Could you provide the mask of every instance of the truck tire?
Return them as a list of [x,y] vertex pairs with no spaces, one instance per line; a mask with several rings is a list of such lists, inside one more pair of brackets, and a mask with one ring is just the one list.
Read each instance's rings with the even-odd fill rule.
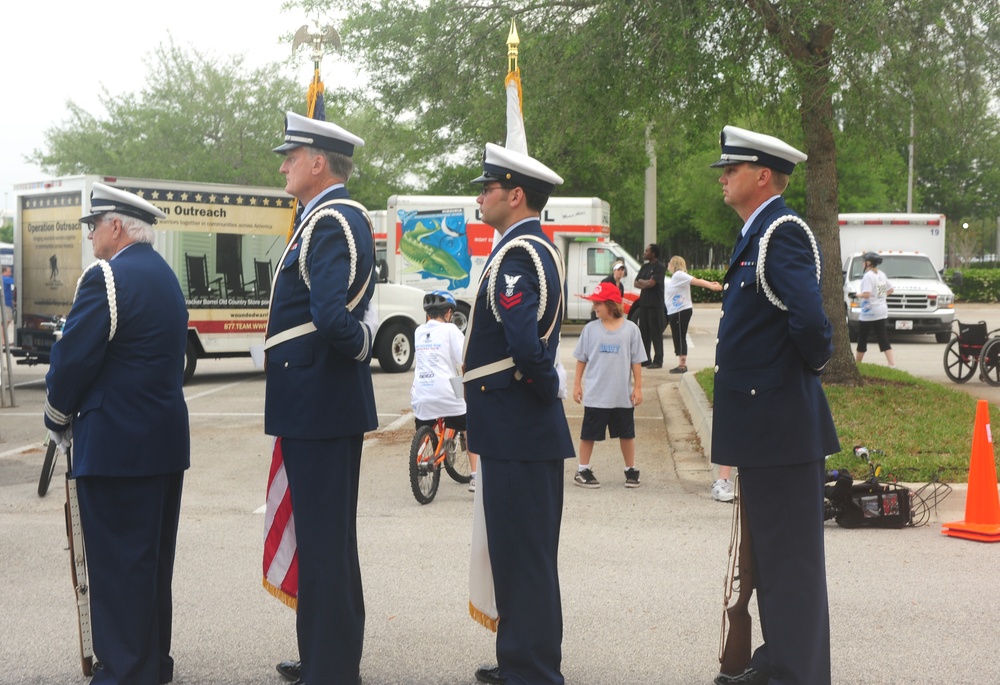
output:
[[938,332],[934,334],[936,342],[941,344],[948,343],[951,338],[951,334],[950,330],[945,332]]
[[857,343],[859,336],[859,330],[848,325],[849,342],[853,343]]
[[183,376],[183,384],[186,384],[190,381],[194,374],[196,369],[198,356],[197,355],[197,351],[193,343],[188,339],[186,347],[185,360]]
[[380,341],[378,347],[375,351],[375,355],[382,369],[389,373],[399,373],[407,371],[411,368],[414,357],[414,347],[413,330],[401,322],[397,321],[386,325],[384,332],[380,331]]
[[465,333],[468,325],[468,320],[470,315],[471,309],[470,305],[464,302],[457,302],[457,308],[453,313],[451,322],[456,325],[463,334]]

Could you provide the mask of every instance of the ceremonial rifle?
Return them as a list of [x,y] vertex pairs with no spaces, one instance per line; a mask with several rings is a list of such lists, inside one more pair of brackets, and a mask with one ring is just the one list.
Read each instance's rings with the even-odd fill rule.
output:
[[[751,537],[746,514],[746,508],[741,486],[737,477],[738,504],[734,509],[724,594],[724,606],[720,644],[720,672],[725,675],[734,676],[741,674],[749,667],[751,655],[751,620],[749,605],[754,589]],[[734,592],[738,593],[735,601],[730,605]]]
[[71,562],[72,581],[76,593],[79,629],[79,642],[81,658],[81,666],[83,674],[88,677],[93,675],[93,644],[91,626],[89,589],[84,541],[75,480],[72,476],[72,465],[69,446],[65,451],[68,467],[66,478],[67,501],[65,505],[65,514]]

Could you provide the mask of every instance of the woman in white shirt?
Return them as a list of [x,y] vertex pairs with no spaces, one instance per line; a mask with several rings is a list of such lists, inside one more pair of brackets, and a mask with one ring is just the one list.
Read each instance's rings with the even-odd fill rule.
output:
[[687,355],[687,332],[693,309],[690,285],[694,285],[716,291],[722,291],[722,285],[718,282],[705,280],[693,277],[686,272],[686,262],[682,257],[674,255],[666,265],[670,278],[665,284],[664,295],[669,325],[675,354],[678,358],[678,366],[669,371],[673,374],[685,373],[687,369],[686,363]]
[[869,252],[864,255],[864,264],[865,270],[860,287],[861,291],[857,296],[861,302],[861,311],[859,315],[859,327],[856,362],[861,362],[867,349],[869,331],[874,330],[880,349],[885,355],[890,368],[896,368],[894,353],[889,342],[886,325],[888,316],[887,296],[892,294],[894,289],[886,274],[877,268],[883,261],[881,256],[873,252]]

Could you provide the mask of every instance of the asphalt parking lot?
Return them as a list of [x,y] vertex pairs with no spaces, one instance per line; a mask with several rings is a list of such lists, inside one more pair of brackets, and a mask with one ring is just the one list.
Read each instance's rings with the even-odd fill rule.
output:
[[[564,611],[564,674],[574,685],[708,684],[716,674],[724,574],[732,506],[711,501],[709,464],[699,452],[673,376],[664,369],[645,374],[645,401],[637,410],[637,466],[642,470],[642,488],[622,488],[620,453],[614,443],[599,444],[592,463],[604,487],[590,491],[571,486],[572,461],[568,462],[560,562]],[[186,390],[192,429],[192,467],[186,477],[175,578],[175,683],[238,685],[281,683],[273,664],[295,655],[294,614],[261,589],[262,506],[271,443],[262,433],[263,377],[244,360],[205,361]],[[366,437],[358,527],[368,615],[362,672],[366,685],[471,685],[474,667],[492,661],[493,635],[467,617],[471,493],[445,476],[433,503],[419,506],[410,492],[405,461],[413,424],[407,415],[410,374],[390,375],[374,370],[380,429]],[[951,512],[938,512],[932,525],[902,530],[846,530],[829,523],[826,529],[835,684],[1000,683],[994,616],[999,547],[941,536],[939,522]],[[75,620],[59,478],[44,499],[36,491],[42,453],[43,368],[15,368],[16,407],[0,408],[0,548],[4,553],[0,599],[0,683],[66,684],[86,682],[78,668]],[[901,368],[943,383],[942,346],[928,339],[894,341]],[[710,365],[718,308],[698,307],[693,319],[691,369]],[[967,308],[959,316],[1000,326],[1000,307]],[[999,402],[998,390],[974,380],[955,388]],[[566,406],[572,432],[577,435],[583,409],[569,401]],[[568,364],[576,338],[566,336],[560,352]],[[884,364],[884,356],[869,352],[870,362]]]

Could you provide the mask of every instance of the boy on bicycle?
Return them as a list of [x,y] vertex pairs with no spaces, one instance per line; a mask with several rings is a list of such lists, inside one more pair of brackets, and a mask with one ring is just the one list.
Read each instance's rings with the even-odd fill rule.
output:
[[[443,417],[445,421],[445,441],[452,440],[457,431],[466,431],[466,404],[464,398],[457,396],[451,380],[459,374],[458,370],[462,363],[464,336],[455,324],[451,323],[453,313],[457,305],[453,296],[448,291],[431,291],[423,297],[423,308],[427,315],[427,322],[418,327],[414,333],[415,355],[415,370],[411,393],[411,404],[415,418],[415,427],[434,426],[438,418]],[[469,457],[471,469],[470,492],[475,490],[477,456],[470,452]]]

